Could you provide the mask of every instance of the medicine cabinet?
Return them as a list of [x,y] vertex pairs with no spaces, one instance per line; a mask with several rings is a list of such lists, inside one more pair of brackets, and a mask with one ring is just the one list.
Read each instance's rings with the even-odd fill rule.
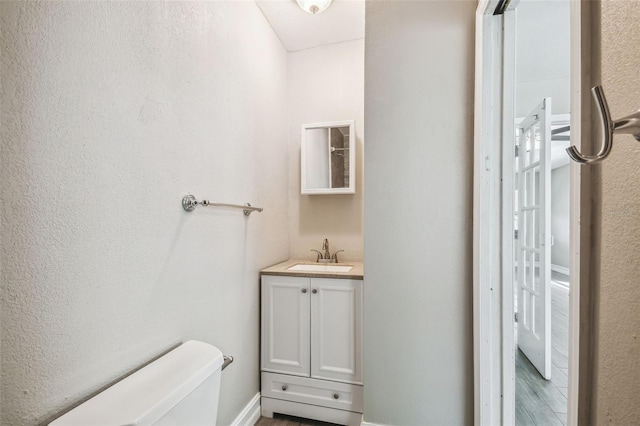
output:
[[301,193],[309,195],[332,194],[355,194],[355,150],[356,142],[355,125],[353,120],[345,121],[309,124],[302,124],[301,147]]

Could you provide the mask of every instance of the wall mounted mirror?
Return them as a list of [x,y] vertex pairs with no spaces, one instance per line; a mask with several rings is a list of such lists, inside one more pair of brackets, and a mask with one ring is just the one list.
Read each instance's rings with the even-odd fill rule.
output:
[[301,149],[301,193],[310,195],[327,194],[355,194],[355,152],[356,138],[354,120],[346,121],[309,124],[302,124]]

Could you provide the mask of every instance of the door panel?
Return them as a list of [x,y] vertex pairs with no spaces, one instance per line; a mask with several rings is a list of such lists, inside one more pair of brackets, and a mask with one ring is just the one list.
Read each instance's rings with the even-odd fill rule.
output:
[[362,383],[362,336],[361,332],[362,316],[362,280],[332,279],[311,279],[311,325],[311,376],[315,378],[327,379],[352,383]]
[[262,370],[306,376],[310,374],[310,354],[309,350],[310,330],[310,302],[309,293],[310,279],[302,277],[288,277],[263,275],[261,281],[261,295],[262,301],[261,358]]
[[518,312],[518,346],[545,379],[551,379],[551,316],[550,285],[551,237],[550,233],[551,217],[550,203],[551,181],[550,126],[551,98],[546,99],[517,126],[518,144],[517,166],[518,198],[517,202],[518,236],[516,241],[517,259],[516,273],[518,286],[517,304]]

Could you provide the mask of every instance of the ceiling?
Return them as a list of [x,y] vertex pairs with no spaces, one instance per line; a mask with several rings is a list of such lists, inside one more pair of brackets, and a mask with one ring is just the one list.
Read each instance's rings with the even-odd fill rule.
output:
[[364,38],[364,0],[334,0],[327,10],[317,15],[312,15],[302,10],[297,4],[295,0],[254,0],[287,50],[291,52],[304,49]]

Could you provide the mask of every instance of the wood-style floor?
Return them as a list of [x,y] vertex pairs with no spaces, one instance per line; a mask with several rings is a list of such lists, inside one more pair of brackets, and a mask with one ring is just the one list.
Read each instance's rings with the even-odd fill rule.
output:
[[[552,283],[551,297],[552,313],[552,360],[551,381],[545,380],[521,352],[516,349],[516,426],[532,426],[536,425],[555,426],[566,425],[568,376],[568,318],[569,292],[564,288]],[[569,281],[567,277],[558,276],[554,274],[555,281]]]
[[283,415],[279,414],[275,414],[273,418],[261,417],[255,425],[256,426],[336,426],[335,424],[329,423],[307,419],[290,416]]

